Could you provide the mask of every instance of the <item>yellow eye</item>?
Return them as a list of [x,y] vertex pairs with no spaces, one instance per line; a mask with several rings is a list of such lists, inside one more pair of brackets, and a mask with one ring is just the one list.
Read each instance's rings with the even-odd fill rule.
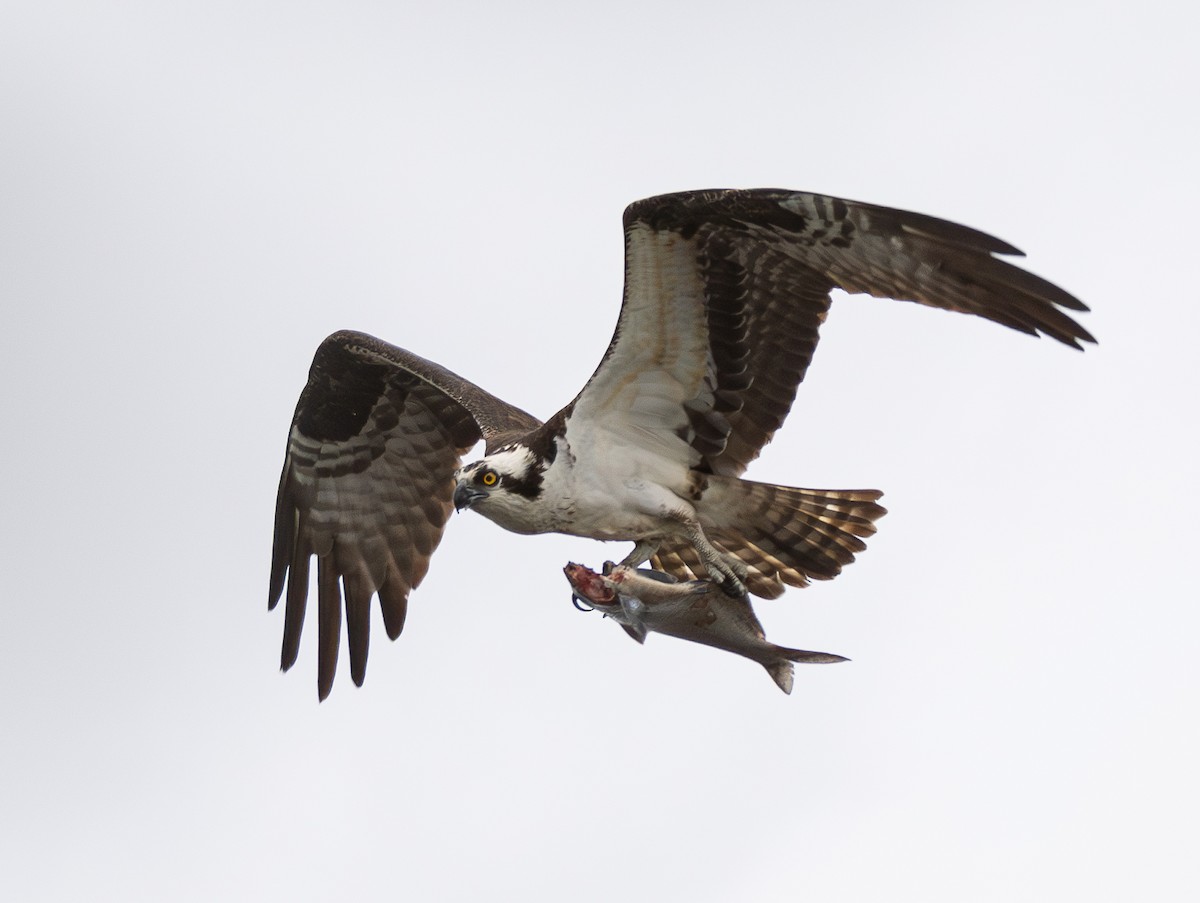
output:
[[486,471],[481,475],[480,480],[483,485],[490,487],[496,485],[498,478],[497,474],[491,471]]

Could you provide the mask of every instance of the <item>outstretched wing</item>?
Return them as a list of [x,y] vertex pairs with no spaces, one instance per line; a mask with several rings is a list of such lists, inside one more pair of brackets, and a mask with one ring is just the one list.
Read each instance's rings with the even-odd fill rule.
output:
[[422,581],[452,507],[453,475],[465,453],[483,437],[491,448],[539,426],[539,421],[442,367],[365,334],[343,330],[328,337],[317,350],[293,419],[277,499],[269,607],[273,609],[286,588],[286,609],[281,664],[286,671],[297,659],[308,593],[310,556],[316,554],[319,616],[319,696],[324,700],[331,688],[337,663],[344,592],[352,677],[360,686],[366,674],[371,595],[378,594],[387,633],[394,640],[403,628],[409,591]]
[[634,203],[625,211],[626,271],[625,296],[614,337],[598,369],[564,415],[569,429],[636,435],[639,445],[687,462],[701,472],[740,475],[784,421],[811,360],[834,288],[974,314],[1030,334],[1044,334],[1073,347],[1095,339],[1059,308],[1082,311],[1088,308],[1063,289],[992,256],[1022,252],[982,232],[929,216],[808,193],[761,189],[696,191],[659,196]]

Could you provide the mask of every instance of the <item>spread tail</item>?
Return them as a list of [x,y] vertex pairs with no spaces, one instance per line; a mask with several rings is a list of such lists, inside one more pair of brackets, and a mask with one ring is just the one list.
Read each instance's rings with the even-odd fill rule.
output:
[[[784,585],[804,587],[813,579],[832,579],[866,547],[862,538],[875,533],[875,523],[887,510],[875,502],[883,494],[877,490],[814,490],[773,485],[713,475],[697,509],[702,529],[712,544],[747,568],[746,587],[751,594],[764,598],[776,598],[784,592]],[[707,574],[692,546],[685,543],[664,543],[652,560],[653,566],[685,579]]]

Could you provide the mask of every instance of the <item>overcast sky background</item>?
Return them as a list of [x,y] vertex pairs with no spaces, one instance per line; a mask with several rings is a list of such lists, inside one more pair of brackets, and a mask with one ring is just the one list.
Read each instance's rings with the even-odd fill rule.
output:
[[[1182,3],[618,3],[585,12],[565,4],[9,2],[0,7],[0,340],[3,503],[0,735],[0,896],[10,900],[611,899],[922,901],[1193,899],[1200,877],[1196,551],[1197,95],[1196,15]],[[344,665],[329,701],[317,705],[313,619],[295,670],[277,673],[282,616],[265,605],[274,498],[291,413],[317,343],[336,328],[360,328],[436,360],[542,417],[555,412],[587,378],[611,336],[622,289],[621,209],[634,198],[689,188],[763,186],[814,190],[938,215],[986,230],[1027,251],[1028,265],[1093,306],[1082,322],[1102,343],[1082,354],[980,321],[888,302],[839,296],[791,419],[749,475],[806,487],[882,487],[889,510],[867,552],[837,580],[758,606],[772,640],[849,655],[851,664],[799,669],[791,698],[746,659],[656,636],[639,648],[614,625],[573,610],[560,568],[569,558],[595,565],[628,549],[559,537],[516,538],[471,513],[454,518],[397,644],[387,643],[377,611],[367,685],[355,690]]]

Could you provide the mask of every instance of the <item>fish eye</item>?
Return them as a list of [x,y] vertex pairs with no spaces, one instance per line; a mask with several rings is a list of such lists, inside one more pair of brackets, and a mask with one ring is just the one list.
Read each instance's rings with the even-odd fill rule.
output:
[[480,476],[480,482],[485,486],[491,487],[496,485],[498,481],[498,475],[494,472],[489,470],[483,472]]

